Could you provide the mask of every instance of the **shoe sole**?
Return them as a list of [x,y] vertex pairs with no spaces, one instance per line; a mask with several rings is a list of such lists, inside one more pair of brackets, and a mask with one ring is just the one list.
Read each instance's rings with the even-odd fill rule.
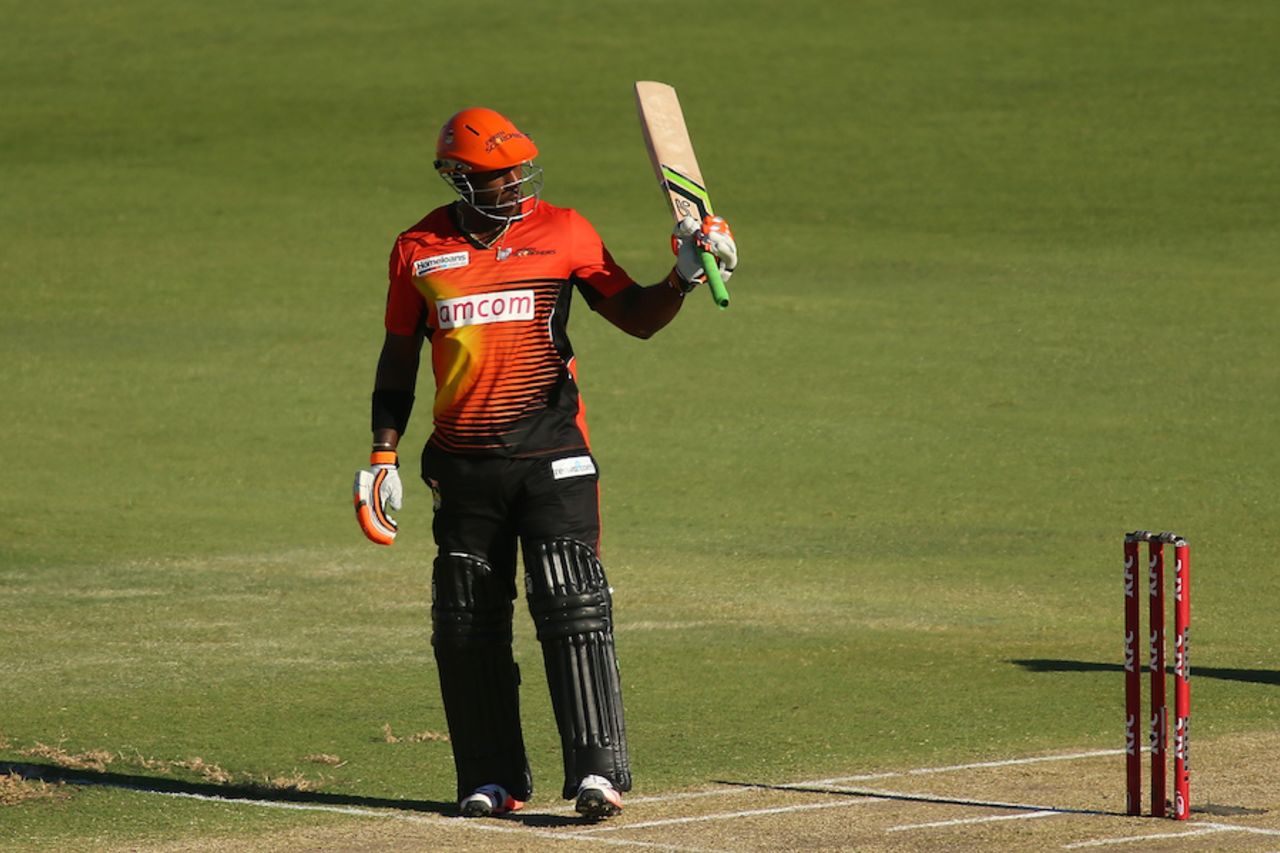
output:
[[473,818],[480,817],[488,817],[494,815],[494,809],[482,803],[476,802],[469,802],[460,810],[463,817]]
[[601,792],[595,791],[583,792],[576,802],[576,811],[584,817],[594,820],[598,820],[614,816],[622,812],[621,807],[607,800]]
[[524,807],[524,802],[508,800],[511,805],[493,806],[486,801],[474,800],[463,805],[460,810],[461,816],[469,818],[492,817],[504,815],[518,811]]

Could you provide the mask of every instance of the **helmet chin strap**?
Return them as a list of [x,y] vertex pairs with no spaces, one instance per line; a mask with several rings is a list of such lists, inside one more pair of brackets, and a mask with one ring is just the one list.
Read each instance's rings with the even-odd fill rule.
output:
[[512,222],[524,218],[530,212],[519,209],[512,215],[502,215],[494,212],[484,206],[478,206],[464,197],[461,202],[468,212],[484,218],[491,223],[500,224],[508,228]]
[[508,232],[514,219],[510,218],[500,219],[485,213],[463,201],[462,205],[466,209],[481,215],[492,222],[498,223],[497,230],[492,233],[483,229],[473,230],[467,224],[463,223],[464,229],[468,231],[470,237],[485,248],[491,248],[501,240]]
[[472,239],[486,248],[493,247],[506,235],[514,222],[528,215],[532,208],[528,211],[518,210],[512,215],[499,215],[484,207],[475,205],[464,195],[458,201],[458,222],[461,228],[469,234]]

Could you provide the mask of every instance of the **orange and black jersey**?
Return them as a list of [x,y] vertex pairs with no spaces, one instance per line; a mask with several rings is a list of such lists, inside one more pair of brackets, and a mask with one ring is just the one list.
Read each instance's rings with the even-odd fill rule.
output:
[[450,206],[439,207],[398,237],[390,255],[386,330],[397,335],[413,335],[422,329],[429,340],[436,389],[430,443],[449,452],[537,457],[589,446],[577,384],[573,353],[566,331],[573,288],[580,290],[590,306],[636,283],[613,260],[592,225],[576,211],[541,202],[526,218],[516,221],[494,247],[484,248],[458,229]]

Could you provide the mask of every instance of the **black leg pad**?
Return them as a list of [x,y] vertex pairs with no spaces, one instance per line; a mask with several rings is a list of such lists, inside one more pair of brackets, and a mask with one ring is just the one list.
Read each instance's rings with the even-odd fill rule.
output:
[[455,762],[459,800],[485,784],[501,784],[515,800],[528,800],[532,792],[532,781],[521,730],[518,689],[521,677],[512,655],[512,590],[509,580],[502,579],[486,561],[474,556],[453,553],[439,556],[434,563],[432,586],[432,642]]
[[551,698],[561,738],[565,769],[564,798],[574,797],[580,780],[591,773],[608,778],[620,791],[628,791],[631,786],[619,673],[613,637],[611,596],[602,566],[593,549],[577,540],[559,539],[525,546],[525,566],[528,603],[542,648]]

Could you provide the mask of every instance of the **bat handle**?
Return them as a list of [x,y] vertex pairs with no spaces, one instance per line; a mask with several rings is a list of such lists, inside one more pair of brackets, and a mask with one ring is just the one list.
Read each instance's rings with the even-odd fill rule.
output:
[[721,277],[716,258],[712,253],[703,251],[700,255],[702,264],[707,277],[708,287],[714,301],[722,310],[729,305],[729,295],[726,287]]

